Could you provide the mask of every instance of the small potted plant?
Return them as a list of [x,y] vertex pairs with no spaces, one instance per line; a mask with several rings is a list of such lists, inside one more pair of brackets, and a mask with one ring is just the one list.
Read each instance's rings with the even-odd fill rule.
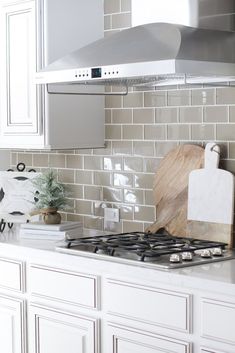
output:
[[30,213],[33,214],[43,214],[43,219],[46,224],[61,224],[61,216],[58,210],[63,210],[67,208],[67,204],[65,186],[61,183],[57,181],[56,174],[51,170],[46,172],[33,179],[32,182],[36,190],[34,194],[34,202],[36,210]]

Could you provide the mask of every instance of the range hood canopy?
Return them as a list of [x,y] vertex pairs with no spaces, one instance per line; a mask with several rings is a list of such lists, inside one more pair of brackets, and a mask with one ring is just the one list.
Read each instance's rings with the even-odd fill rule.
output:
[[181,25],[166,23],[151,23],[130,28],[94,42],[52,63],[36,75],[36,83],[40,84],[49,83],[68,83],[91,84],[120,84],[129,86],[144,85],[153,85],[158,86],[172,84],[193,84],[225,82],[235,80],[235,38],[235,32],[190,27]]

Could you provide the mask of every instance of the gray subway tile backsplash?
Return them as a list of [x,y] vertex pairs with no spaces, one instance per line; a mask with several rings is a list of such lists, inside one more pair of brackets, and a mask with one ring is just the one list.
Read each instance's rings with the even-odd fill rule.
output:
[[[49,166],[57,172],[59,180],[67,185],[71,210],[63,214],[63,219],[78,221],[82,221],[87,228],[104,229],[104,207],[116,207],[120,209],[121,221],[114,226],[106,225],[106,229],[124,232],[142,230],[155,220],[155,209],[152,188],[154,175],[163,157],[173,148],[181,144],[187,143],[204,145],[208,141],[217,141],[221,145],[222,155],[221,167],[225,168],[235,173],[235,88],[223,87],[193,87],[189,85],[187,87],[167,86],[160,89],[150,88],[138,88],[130,89],[130,93],[126,96],[105,96],[105,130],[106,148],[56,151],[11,151],[11,163],[14,168],[17,163],[23,161],[28,167],[32,167],[39,171],[45,171]],[[109,36],[127,26],[131,26],[131,0],[104,0],[104,16],[105,36]],[[107,87],[106,91],[118,92],[123,89],[119,87]]]

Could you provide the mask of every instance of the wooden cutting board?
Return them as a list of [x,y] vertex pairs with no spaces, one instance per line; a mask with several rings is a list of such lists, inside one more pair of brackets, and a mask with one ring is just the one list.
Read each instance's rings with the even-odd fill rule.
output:
[[162,159],[154,178],[153,192],[156,209],[156,217],[157,221],[145,230],[148,232],[154,233],[159,229],[163,227],[171,234],[177,236],[187,236],[187,213],[188,191],[188,178],[191,171],[202,167],[204,162],[204,150],[201,146],[187,144],[179,146],[173,149]]
[[210,143],[206,145],[205,152],[205,167],[202,169],[192,171],[189,176],[188,205],[188,235],[196,238],[205,239],[216,241],[220,241],[228,243],[231,248],[232,246],[232,234],[233,226],[234,204],[234,175],[226,170],[218,169],[220,148],[214,143]]

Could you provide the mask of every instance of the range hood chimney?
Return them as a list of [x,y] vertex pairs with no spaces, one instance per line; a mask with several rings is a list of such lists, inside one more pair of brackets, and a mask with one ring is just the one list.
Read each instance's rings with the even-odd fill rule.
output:
[[[235,36],[234,27],[235,0],[144,0],[132,0],[133,23],[138,25],[92,43],[56,61],[37,73],[35,82],[39,84],[60,83],[67,83],[113,85],[137,86],[146,85],[163,86],[171,84],[204,84],[235,81]],[[138,21],[137,9],[142,5],[149,10],[150,17],[154,13],[159,15],[160,22],[154,18],[146,19],[142,17]],[[146,13],[141,8],[138,13]],[[147,21],[156,21],[153,23],[144,23]],[[150,6],[154,6],[154,10]]]

